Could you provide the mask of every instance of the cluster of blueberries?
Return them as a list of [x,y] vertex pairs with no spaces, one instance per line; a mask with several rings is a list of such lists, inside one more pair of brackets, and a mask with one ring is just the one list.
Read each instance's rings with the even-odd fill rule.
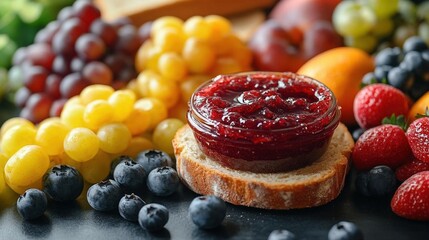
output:
[[[120,215],[128,221],[139,222],[140,226],[149,231],[156,231],[162,229],[168,221],[169,217],[168,209],[163,205],[155,203],[146,204],[135,192],[140,192],[146,187],[156,196],[168,196],[176,192],[180,184],[180,180],[169,155],[164,152],[156,150],[147,150],[140,153],[135,160],[127,156],[121,156],[112,162],[111,179],[104,180],[91,186],[87,192],[87,201],[94,210],[107,212],[118,209]],[[47,207],[47,196],[56,202],[74,201],[83,192],[84,182],[82,176],[75,168],[65,165],[58,165],[49,170],[43,178],[43,191],[36,189],[29,189],[17,199],[17,210],[24,219],[29,220],[37,218],[43,215]],[[199,196],[192,201],[189,207],[190,218],[198,227],[206,229],[215,228],[221,224],[226,214],[226,203],[216,196]]]

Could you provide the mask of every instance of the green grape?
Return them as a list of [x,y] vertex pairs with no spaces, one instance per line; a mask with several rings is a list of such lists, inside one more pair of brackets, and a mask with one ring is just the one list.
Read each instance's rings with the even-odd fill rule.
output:
[[64,151],[63,144],[65,137],[70,129],[66,125],[59,121],[45,121],[46,122],[41,123],[37,131],[35,139],[36,139],[36,144],[42,147],[46,151],[48,155],[52,156],[61,154]]
[[46,171],[48,170],[50,162],[49,158],[45,151],[39,146],[35,145],[28,145],[19,149],[7,162],[4,169],[5,177],[10,184],[18,186],[27,186],[38,180],[42,178]]
[[417,20],[417,11],[416,7],[414,3],[408,0],[403,0],[399,1],[399,6],[398,10],[399,14],[403,20],[407,23],[411,24],[415,24]]
[[398,10],[398,4],[399,0],[363,0],[363,2],[367,3],[374,11],[378,19],[383,19],[388,18],[394,15]]
[[104,151],[108,153],[114,154],[119,153],[125,150],[128,146],[131,139],[131,134],[127,126],[121,123],[114,123],[108,124],[103,126],[98,130],[97,135],[100,141],[100,148]]
[[23,147],[27,145],[35,144],[36,129],[31,126],[17,125],[6,131],[2,137],[1,141],[0,146],[1,151],[8,157],[10,157]]
[[368,35],[364,36],[355,38],[349,37],[345,37],[344,41],[347,46],[358,48],[363,50],[367,52],[371,52],[374,51],[378,41],[376,37],[372,35]]
[[12,92],[16,92],[18,90],[24,85],[24,74],[23,67],[19,65],[14,65],[14,66],[10,68],[8,73],[9,83],[8,81],[9,88]]
[[168,118],[170,119],[166,119],[158,124],[153,133],[153,142],[155,146],[161,150],[171,155],[171,154],[175,153],[174,152],[172,144],[172,141],[178,129],[182,127],[184,124],[181,120],[172,118]]
[[89,160],[94,157],[97,153],[99,149],[99,144],[100,146],[99,140],[96,134],[90,130],[86,128],[73,128],[67,135],[64,140],[64,150],[69,157],[76,161],[80,162],[84,162]]
[[89,183],[96,183],[101,181],[107,178],[110,172],[111,160],[110,162],[111,158],[110,155],[106,153],[101,150],[99,150],[97,154],[91,159],[81,164],[81,168],[80,171],[85,181]]
[[425,22],[424,22],[420,24],[418,29],[418,33],[421,38],[425,41],[428,46],[429,44],[429,24]]
[[373,29],[372,30],[372,34],[375,34],[373,35],[380,38],[385,37],[391,35],[393,31],[395,26],[393,20],[389,18],[385,18],[387,19],[377,20],[377,21]]
[[424,1],[426,2],[423,2],[417,6],[417,14],[418,18],[427,21],[425,22],[429,22],[429,1]]
[[368,33],[372,29],[375,24],[376,20],[376,16],[372,9],[367,6],[359,2],[348,1],[344,1],[339,3],[334,11],[333,16],[333,23],[335,28],[337,32],[343,36],[356,37],[362,36]]

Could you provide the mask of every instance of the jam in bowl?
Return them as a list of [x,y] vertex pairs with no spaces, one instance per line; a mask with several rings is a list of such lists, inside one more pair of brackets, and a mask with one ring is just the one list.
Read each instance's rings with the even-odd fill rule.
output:
[[329,144],[334,131],[339,123],[340,111],[333,93],[323,84],[311,78],[293,73],[259,72],[247,72],[235,74],[218,76],[199,87],[191,97],[187,116],[189,125],[193,131],[196,140],[201,151],[214,160],[227,167],[234,169],[255,172],[283,172],[303,167],[310,164],[322,156]]

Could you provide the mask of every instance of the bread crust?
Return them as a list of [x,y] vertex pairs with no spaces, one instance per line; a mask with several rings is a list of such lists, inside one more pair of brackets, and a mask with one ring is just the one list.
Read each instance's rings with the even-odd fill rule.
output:
[[230,169],[222,166],[205,155],[199,150],[191,129],[186,125],[176,133],[173,143],[176,159],[176,166],[182,182],[195,192],[204,195],[215,195],[232,204],[267,209],[288,209],[307,208],[325,204],[336,198],[343,188],[346,175],[350,165],[350,157],[354,142],[346,127],[341,122],[335,131],[327,151],[322,157],[307,167],[283,173],[254,173]]

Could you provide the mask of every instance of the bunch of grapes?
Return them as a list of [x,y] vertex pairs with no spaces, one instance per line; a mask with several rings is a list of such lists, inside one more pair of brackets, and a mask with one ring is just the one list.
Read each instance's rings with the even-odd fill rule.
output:
[[130,82],[129,87],[134,90],[139,96],[159,99],[170,110],[169,115],[183,119],[187,108],[186,104],[196,87],[218,74],[225,74],[249,70],[251,69],[251,52],[247,47],[232,31],[230,22],[221,16],[211,15],[205,17],[195,16],[184,21],[178,18],[169,16],[159,18],[153,22],[150,31],[150,38],[144,42],[138,51],[135,61],[136,69],[140,72],[136,81]]
[[350,1],[344,1],[339,4],[335,10],[333,16],[333,20],[334,26],[337,32],[344,37],[345,45],[359,48],[368,52],[372,52],[380,48],[397,46],[401,48],[405,40],[411,36],[418,35],[429,44],[429,2],[426,1],[419,3],[408,0],[354,0]]
[[106,178],[110,172],[112,160],[122,155],[134,157],[141,151],[156,147],[173,155],[171,141],[177,129],[183,126],[183,122],[176,119],[167,119],[167,108],[162,102],[154,98],[148,98],[136,99],[135,94],[130,90],[114,90],[111,86],[96,84],[87,87],[78,95],[67,101],[60,116],[46,119],[37,125],[23,118],[12,118],[5,122],[1,128],[0,137],[0,162],[4,168],[6,182],[14,191],[21,193],[32,186],[40,189],[43,175],[50,167],[60,164],[66,164],[74,167],[80,171],[85,181],[91,183],[96,183]]
[[15,80],[23,82],[24,87],[20,88],[15,95],[15,102],[17,106],[23,108],[20,115],[35,123],[37,123],[50,116],[59,116],[63,105],[68,99],[78,94],[87,86],[93,84],[105,84],[120,88],[124,86],[136,76],[133,59],[141,43],[136,30],[128,21],[121,20],[111,23],[107,23],[100,18],[100,11],[89,1],[78,0],[72,6],[62,9],[58,15],[57,20],[50,23],[43,29],[38,32],[35,38],[35,43],[27,47],[18,49],[13,58],[14,68],[21,72],[21,80]]

